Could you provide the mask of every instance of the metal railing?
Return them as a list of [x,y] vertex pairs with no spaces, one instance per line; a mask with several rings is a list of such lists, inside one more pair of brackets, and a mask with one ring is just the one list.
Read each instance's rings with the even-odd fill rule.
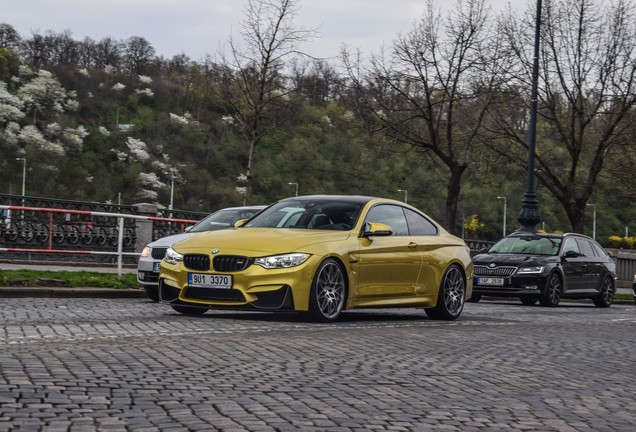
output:
[[620,285],[630,286],[636,273],[636,250],[606,249],[605,249],[615,262],[616,264],[617,281],[620,282]]
[[[195,223],[199,220],[169,218],[94,211],[4,205],[0,205],[1,214],[0,223],[0,252],[87,255],[113,255],[117,257],[118,276],[122,275],[123,256],[137,256],[141,253],[135,249],[136,231],[136,221],[148,221],[168,224],[174,232],[183,232],[187,226]],[[149,242],[152,238],[148,237],[143,243]]]

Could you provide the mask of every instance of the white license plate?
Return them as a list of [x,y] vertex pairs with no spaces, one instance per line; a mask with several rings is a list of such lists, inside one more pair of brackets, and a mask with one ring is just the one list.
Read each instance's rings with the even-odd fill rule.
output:
[[502,278],[497,278],[479,277],[477,281],[479,285],[492,285],[503,286],[504,284],[504,279]]
[[160,261],[156,261],[158,262],[153,262],[153,270],[152,268],[153,273],[159,273],[160,271]]
[[204,274],[188,273],[188,285],[194,287],[208,288],[231,289],[232,287],[232,276],[230,275]]

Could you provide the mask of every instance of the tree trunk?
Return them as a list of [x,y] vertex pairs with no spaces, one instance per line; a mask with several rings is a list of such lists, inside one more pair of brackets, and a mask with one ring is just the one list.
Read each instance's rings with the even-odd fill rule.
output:
[[461,187],[461,179],[466,167],[458,165],[450,165],[450,174],[447,191],[446,206],[445,212],[446,214],[446,225],[449,231],[454,235],[461,236],[464,221],[462,220],[460,225],[457,222],[458,204]]
[[257,140],[254,138],[250,140],[250,147],[248,157],[246,173],[246,182],[245,191],[243,199],[243,205],[248,206],[253,188],[253,161],[256,144]]

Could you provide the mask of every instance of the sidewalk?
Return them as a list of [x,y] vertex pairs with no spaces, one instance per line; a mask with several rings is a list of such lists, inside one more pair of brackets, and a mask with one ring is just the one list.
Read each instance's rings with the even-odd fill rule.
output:
[[[117,268],[115,265],[91,264],[92,263],[78,264],[64,265],[57,263],[50,264],[39,262],[33,262],[33,264],[10,262],[0,262],[0,270],[30,270],[53,271],[83,271],[103,273],[108,273],[117,274]],[[136,273],[136,266],[125,265],[122,269],[122,274],[132,274]]]
[[146,292],[142,289],[118,289],[106,288],[82,287],[0,287],[0,298],[146,298]]

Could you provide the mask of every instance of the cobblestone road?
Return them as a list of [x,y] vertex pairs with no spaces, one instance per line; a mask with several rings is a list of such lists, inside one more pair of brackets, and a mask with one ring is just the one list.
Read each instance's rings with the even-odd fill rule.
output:
[[608,309],[595,308],[591,303],[573,303],[554,309],[489,302],[467,304],[461,319],[455,322],[430,321],[421,310],[366,311],[346,313],[339,323],[324,325],[306,323],[292,315],[231,312],[211,312],[199,317],[180,316],[167,307],[141,299],[47,299],[0,299],[0,431],[301,431],[537,431],[636,431],[636,310],[633,305],[614,305]]

